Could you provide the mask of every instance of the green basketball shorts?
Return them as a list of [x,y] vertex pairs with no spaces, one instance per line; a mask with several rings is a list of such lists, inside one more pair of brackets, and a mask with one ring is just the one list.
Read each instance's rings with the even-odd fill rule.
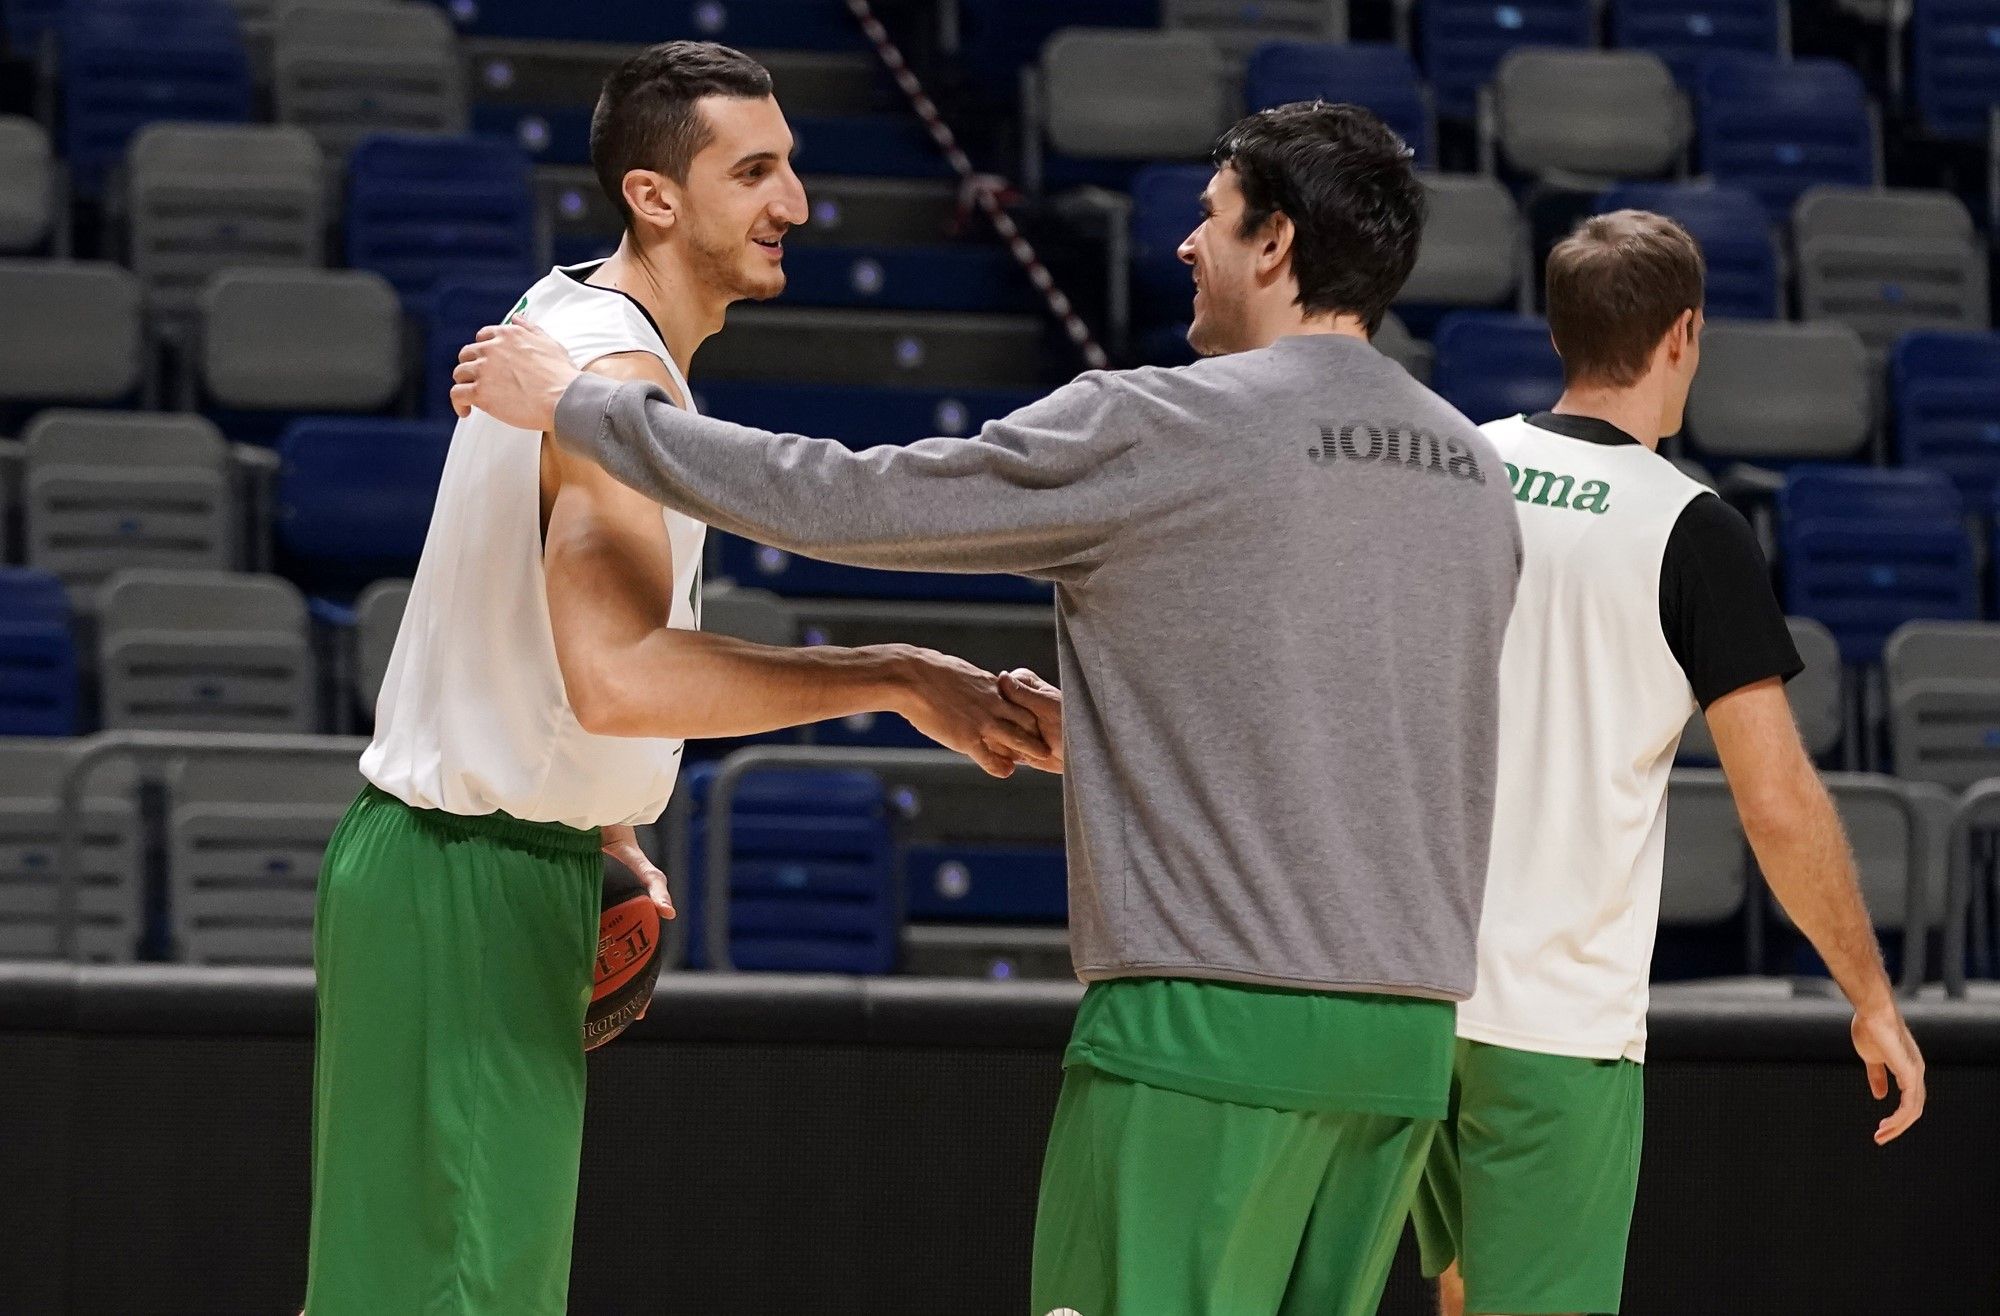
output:
[[1218,1100],[1134,1082],[1083,1064],[1068,1067],[1046,1154],[1035,1232],[1031,1316],[1374,1316],[1436,1121],[1347,1111],[1283,1110]]
[[596,833],[499,816],[467,817],[415,809],[370,786],[353,805],[329,844],[320,879],[315,931],[317,1007],[311,1236],[306,1316],[557,1316],[566,1309],[585,1094],[582,1026],[591,985],[602,872]]
[[1643,1131],[1643,1066],[1628,1060],[1597,1060],[1537,1053],[1461,1040],[1458,1044],[1449,1115],[1434,1138],[1413,1214],[1425,1274],[1437,1276],[1456,1258],[1466,1285],[1466,1313],[1529,1316],[1547,1313],[1616,1314],[1621,1301],[1628,1236],[1635,1202]]

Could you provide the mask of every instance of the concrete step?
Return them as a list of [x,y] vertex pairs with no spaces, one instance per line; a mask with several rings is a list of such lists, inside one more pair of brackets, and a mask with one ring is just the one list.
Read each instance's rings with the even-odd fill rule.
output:
[[963,314],[868,310],[833,310],[740,306],[730,311],[728,328],[703,346],[696,368],[702,378],[861,385],[1024,388],[1037,386],[1043,375],[1041,323],[1033,315]]
[[[470,38],[462,43],[469,95],[476,104],[593,107],[610,70],[646,46],[607,43]],[[782,50],[748,52],[770,71],[778,98],[789,115],[866,114],[898,106],[872,53]]]

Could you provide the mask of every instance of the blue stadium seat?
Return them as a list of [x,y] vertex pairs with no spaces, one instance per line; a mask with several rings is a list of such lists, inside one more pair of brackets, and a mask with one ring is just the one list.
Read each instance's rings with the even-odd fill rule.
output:
[[2000,333],[1926,332],[1906,334],[1894,346],[1890,359],[1893,420],[1900,458],[1905,465],[1938,470],[1950,478],[1970,506],[1987,507],[2000,483]]
[[1925,131],[1936,138],[1967,142],[1984,142],[1987,138],[1991,108],[2000,102],[2000,0],[1916,0],[1909,31],[1913,99]]
[[470,127],[476,136],[513,145],[540,164],[589,164],[588,135],[593,106],[585,104],[474,103],[470,108]]
[[903,853],[905,912],[911,920],[963,922],[1062,923],[1067,919],[1067,866],[1062,847],[960,844],[909,846]]
[[937,244],[896,246],[851,246],[789,245],[785,257],[786,284],[782,304],[827,307],[882,307],[910,310],[951,311],[1032,311],[1040,305],[1020,268],[1005,249],[995,244]]
[[473,36],[644,44],[680,39],[716,41],[741,49],[763,48],[849,50],[866,48],[859,26],[837,0],[669,0],[665,3],[647,3],[642,0],[596,0],[584,5],[552,5],[536,0],[452,0],[443,6],[461,32]]
[[1782,313],[1779,247],[1765,211],[1754,195],[1739,188],[1667,183],[1630,183],[1611,188],[1598,198],[1599,212],[1630,208],[1652,211],[1676,220],[1699,242],[1706,264],[1706,314],[1716,318],[1770,319]]
[[1244,86],[1245,107],[1252,112],[1291,102],[1321,99],[1359,104],[1373,111],[1411,147],[1420,166],[1434,165],[1435,135],[1432,111],[1409,53],[1389,43],[1271,42],[1256,48],[1247,64]]
[[474,338],[479,329],[502,320],[518,302],[529,283],[519,278],[440,279],[422,305],[424,341],[423,390],[424,415],[435,419],[454,420],[449,395],[459,351]]
[[901,716],[885,712],[869,712],[811,725],[810,742],[817,745],[851,748],[936,748],[935,743],[920,733]]
[[986,421],[1005,415],[1040,398],[1041,392],[988,389],[963,390],[781,384],[748,381],[705,381],[698,378],[693,387],[697,406],[705,413],[738,423],[776,432],[835,438],[857,449],[884,443],[900,444],[935,435],[962,436],[977,432]]
[[971,86],[990,100],[1012,102],[1018,91],[1020,69],[1036,62],[1047,39],[1063,27],[1157,27],[1160,22],[1160,0],[959,0],[960,47],[959,65]]
[[1867,94],[1858,75],[1846,64],[1822,58],[1791,61],[1737,54],[1718,54],[1703,59],[1697,78],[1698,139],[1703,170],[1716,181],[1755,193],[1773,222],[1785,223],[1799,194],[1816,183],[1869,187],[1877,182],[1875,139]]
[[1017,576],[888,571],[834,564],[801,557],[731,535],[719,535],[721,574],[744,586],[767,589],[784,596],[865,598],[962,602],[1046,602],[1053,596],[1049,585]]
[[1783,0],[1612,0],[1609,11],[1611,44],[1618,47],[1644,49],[1661,56],[1682,86],[1693,85],[1700,60],[1717,52],[1738,52],[1775,58],[1785,53]]
[[1503,55],[1520,46],[1587,47],[1593,44],[1594,9],[1591,0],[1422,0],[1419,12],[1421,46],[1438,116],[1467,121],[1476,116],[1478,90],[1490,81]]
[[534,211],[527,157],[509,145],[485,139],[386,134],[363,138],[349,159],[345,229],[347,262],[351,267],[373,270],[389,280],[406,302],[426,293],[441,279],[472,277],[513,278],[523,286],[533,278],[536,253]]
[[1560,396],[1563,384],[1561,363],[1550,340],[1546,322],[1540,318],[1496,312],[1455,312],[1440,319],[1435,339],[1436,359],[1431,387],[1476,424],[1548,408]]
[[1859,666],[1879,662],[1885,640],[1899,625],[1912,620],[1967,620],[1979,617],[1977,572],[1971,541],[1962,521],[1962,502],[1950,482],[1938,471],[1802,465],[1789,470],[1778,495],[1779,541],[1787,613],[1815,618],[1833,632],[1845,663]]
[[1181,244],[1201,222],[1200,196],[1214,172],[1209,166],[1160,164],[1143,167],[1132,179],[1131,251],[1134,318],[1141,327],[1190,321],[1193,293],[1191,272],[1177,254]]
[[795,141],[794,166],[804,173],[910,178],[952,178],[952,170],[919,120],[912,114],[873,114],[869,115],[800,115],[789,118]]
[[41,49],[44,38],[58,30],[60,16],[64,7],[63,0],[5,0],[0,6],[0,35],[4,35],[7,50],[18,60],[33,60]]
[[242,122],[251,117],[252,76],[236,14],[223,0],[96,0],[68,5],[60,17],[63,149],[77,194],[95,199],[102,192],[109,170],[123,159],[128,140],[139,127],[158,120]]
[[[895,969],[900,921],[888,811],[881,781],[865,771],[771,770],[749,773],[732,801],[730,900],[730,956],[736,967],[745,970],[887,974]],[[709,832],[707,807],[716,771],[711,763],[689,767],[680,788],[694,793],[687,895],[678,913],[688,930],[691,965],[708,968],[705,938],[705,862]]]
[[67,736],[79,734],[78,666],[68,598],[59,580],[49,572],[24,568],[0,568],[0,735],[35,736]]
[[280,472],[277,480],[275,528],[280,564],[285,573],[310,594],[349,597],[377,579],[412,576],[423,546],[453,429],[448,423],[371,418],[311,418],[291,423],[279,441]]

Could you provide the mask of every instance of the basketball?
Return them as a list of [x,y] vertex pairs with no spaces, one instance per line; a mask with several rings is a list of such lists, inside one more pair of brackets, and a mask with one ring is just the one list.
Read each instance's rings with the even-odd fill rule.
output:
[[604,881],[591,1002],[584,1022],[583,1049],[592,1051],[610,1041],[646,1012],[660,968],[661,920],[659,910],[638,878],[621,868],[608,872]]

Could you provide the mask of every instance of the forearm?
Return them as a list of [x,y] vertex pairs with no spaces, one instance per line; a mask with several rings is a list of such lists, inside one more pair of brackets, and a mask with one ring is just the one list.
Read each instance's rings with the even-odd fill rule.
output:
[[570,694],[587,729],[603,735],[689,739],[744,736],[865,712],[902,710],[906,690],[903,653],[897,646],[777,648],[701,632],[660,628],[633,644],[601,655],[586,680],[588,695]]
[[1130,510],[1132,498],[1102,471],[1122,451],[1114,441],[1044,420],[1041,428],[1006,430],[1004,441],[938,438],[903,447],[881,446],[858,452],[830,440],[775,434],[688,413],[675,406],[657,388],[584,376],[570,386],[557,411],[556,437],[564,447],[597,463],[622,483],[709,525],[793,552],[852,565],[908,570],[999,571],[1055,576],[1088,562]]
[[1764,809],[1744,816],[1746,833],[1766,879],[1779,902],[1825,961],[1837,985],[1858,1010],[1893,1005],[1893,988],[1885,971],[1871,920],[1860,893],[1853,860],[1838,814],[1817,778],[1795,790],[1789,807]]

